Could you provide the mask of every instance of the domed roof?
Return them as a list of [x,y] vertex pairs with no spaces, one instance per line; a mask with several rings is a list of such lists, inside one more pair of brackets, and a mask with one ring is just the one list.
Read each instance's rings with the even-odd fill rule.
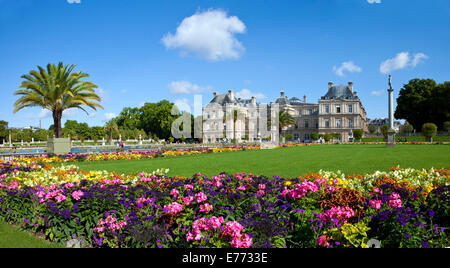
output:
[[337,85],[335,86],[330,87],[326,95],[321,98],[324,99],[339,99],[337,98],[344,99],[353,99],[358,97],[352,92],[348,86],[342,85]]

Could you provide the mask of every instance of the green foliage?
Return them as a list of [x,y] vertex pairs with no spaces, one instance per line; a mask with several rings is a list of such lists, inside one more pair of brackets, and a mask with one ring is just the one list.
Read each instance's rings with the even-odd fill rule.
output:
[[380,130],[384,138],[387,139],[388,134],[389,126],[388,124],[385,124],[381,126]]
[[377,131],[377,126],[372,124],[371,123],[368,127],[369,133],[371,134],[375,134]]
[[428,139],[430,139],[434,137],[436,135],[437,131],[437,126],[435,124],[431,123],[424,123],[422,127],[422,135]]
[[316,132],[312,132],[310,135],[311,139],[314,140],[318,140],[319,138],[319,134]]
[[395,117],[398,119],[405,119],[412,124],[414,128],[419,129],[425,122],[435,122],[437,125],[442,126],[444,122],[450,120],[450,106],[447,104],[450,103],[450,82],[445,82],[442,84],[437,84],[433,79],[413,79],[400,90],[397,100],[397,107],[395,113]]
[[46,69],[38,66],[39,71],[33,70],[28,74],[21,76],[24,80],[19,87],[20,89],[14,92],[14,95],[22,96],[14,103],[14,113],[25,108],[32,107],[40,107],[52,111],[54,122],[54,133],[55,137],[59,138],[63,137],[61,122],[63,111],[68,109],[75,108],[81,109],[87,113],[83,107],[86,106],[95,110],[103,107],[98,103],[101,99],[94,90],[99,87],[91,82],[82,81],[81,79],[89,77],[88,73],[78,72],[73,72],[75,65],[64,65],[61,61],[58,65],[48,64]]
[[294,138],[295,137],[291,134],[287,134],[286,136],[285,134],[285,139],[288,141],[292,141]]
[[353,136],[356,141],[362,140],[360,139],[363,137],[364,133],[365,132],[361,129],[353,129]]
[[1,120],[0,121],[0,142],[2,142],[2,140],[6,140],[9,135],[8,128],[8,122]]

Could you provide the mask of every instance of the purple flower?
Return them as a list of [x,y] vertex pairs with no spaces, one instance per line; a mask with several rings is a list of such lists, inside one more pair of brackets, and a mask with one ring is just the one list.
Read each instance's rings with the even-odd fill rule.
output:
[[423,240],[422,239],[421,243],[424,248],[429,248],[429,246],[428,242],[427,242]]
[[410,239],[411,237],[411,235],[410,234],[406,232],[405,235],[404,233],[405,238]]

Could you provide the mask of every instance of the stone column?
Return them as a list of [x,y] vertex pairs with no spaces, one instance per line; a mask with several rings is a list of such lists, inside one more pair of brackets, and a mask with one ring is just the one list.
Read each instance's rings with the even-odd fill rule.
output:
[[387,147],[395,147],[395,138],[394,119],[394,107],[393,90],[391,82],[391,75],[389,75],[389,84],[390,88],[388,90],[388,105],[389,121],[388,138],[387,143]]

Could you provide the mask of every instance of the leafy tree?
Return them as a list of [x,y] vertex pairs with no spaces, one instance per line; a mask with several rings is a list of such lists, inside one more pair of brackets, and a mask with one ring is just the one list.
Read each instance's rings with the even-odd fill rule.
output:
[[99,126],[95,126],[95,127],[90,128],[90,135],[89,135],[94,141],[98,141],[98,140],[103,138],[105,136],[106,132],[104,128]]
[[432,138],[436,135],[437,131],[437,126],[433,123],[425,123],[422,127],[422,135],[427,138],[428,141],[432,141]]
[[98,86],[91,82],[82,81],[81,79],[89,77],[88,73],[78,72],[73,72],[75,65],[68,66],[60,62],[58,65],[48,64],[46,70],[38,65],[38,71],[32,70],[29,74],[21,76],[24,80],[19,87],[20,89],[13,93],[21,96],[15,103],[14,114],[24,108],[37,106],[51,111],[53,116],[54,124],[54,137],[59,138],[63,137],[61,122],[63,111],[72,108],[77,108],[87,112],[82,106],[86,106],[95,110],[103,107],[97,103],[102,99],[96,94],[95,90]]
[[388,134],[389,126],[388,124],[385,124],[381,126],[380,130],[384,138],[387,139]]
[[125,107],[119,115],[116,120],[118,120],[116,122],[119,128],[134,130],[135,129],[140,129],[142,126],[141,118],[142,114],[142,111],[138,108],[133,108]]
[[174,104],[166,100],[163,100],[157,103],[147,103],[142,107],[140,108],[142,113],[141,122],[141,127],[148,133],[152,133],[157,136],[164,139],[168,139],[171,135],[171,126],[174,120],[180,116],[181,114],[172,115],[172,109]]
[[377,131],[377,126],[372,124],[371,123],[368,127],[369,133],[371,134],[375,134]]
[[287,134],[285,137],[287,141],[292,141],[294,138],[295,137],[291,134]]
[[311,139],[314,140],[318,140],[319,138],[319,134],[316,132],[312,132],[310,135]]
[[400,132],[403,134],[407,134],[412,133],[414,129],[413,126],[407,123],[401,127],[400,128]]
[[39,129],[34,132],[33,136],[36,141],[46,141],[48,137],[48,131],[44,129]]
[[447,104],[450,103],[450,82],[446,82],[438,85],[433,79],[413,79],[400,90],[397,100],[397,107],[395,113],[395,117],[398,119],[406,119],[415,129],[419,129],[424,123],[431,122],[435,122],[437,125],[442,126],[444,122],[450,120],[450,106]]
[[8,122],[3,120],[0,120],[0,143],[4,143],[2,142],[5,141],[9,135],[8,128]]
[[326,142],[330,141],[333,137],[332,133],[325,133],[323,137]]
[[359,141],[360,141],[364,134],[364,131],[361,129],[353,129],[353,136],[354,140]]

